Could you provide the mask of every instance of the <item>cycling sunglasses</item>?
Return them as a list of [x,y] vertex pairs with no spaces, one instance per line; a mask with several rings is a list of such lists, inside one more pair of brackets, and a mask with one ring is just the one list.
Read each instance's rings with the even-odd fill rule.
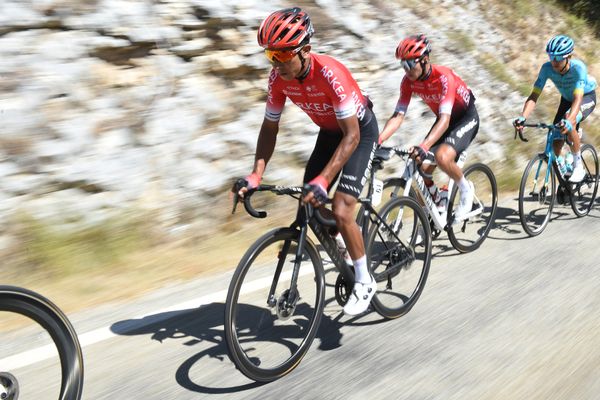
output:
[[303,48],[300,47],[295,49],[289,50],[273,50],[265,49],[265,55],[270,62],[275,62],[284,63],[288,62],[293,59],[298,52]]
[[551,61],[561,61],[565,59],[566,57],[567,56],[557,55],[549,55],[550,62]]
[[415,67],[419,61],[419,59],[410,59],[408,60],[401,60],[401,65],[404,70],[407,71],[407,72]]

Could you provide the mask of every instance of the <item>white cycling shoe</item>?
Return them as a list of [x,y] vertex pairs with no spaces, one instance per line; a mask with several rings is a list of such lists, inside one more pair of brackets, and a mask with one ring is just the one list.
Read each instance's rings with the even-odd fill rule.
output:
[[581,182],[584,178],[586,174],[586,172],[584,168],[583,167],[582,163],[579,163],[577,167],[574,168],[572,173],[568,181],[572,183],[577,183]]
[[469,186],[469,190],[464,192],[460,192],[460,198],[458,206],[454,212],[454,221],[457,222],[464,220],[467,214],[472,211],[474,196],[474,186],[472,182],[468,181]]
[[363,284],[365,283],[355,282],[354,287],[346,304],[343,309],[345,314],[353,316],[361,314],[367,310],[372,298],[377,290],[377,283],[371,275],[371,283]]

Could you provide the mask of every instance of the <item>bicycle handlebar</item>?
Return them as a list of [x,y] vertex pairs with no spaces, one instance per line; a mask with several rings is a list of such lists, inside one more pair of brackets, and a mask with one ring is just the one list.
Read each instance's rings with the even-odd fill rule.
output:
[[[269,191],[278,195],[291,195],[289,196],[300,195],[303,197],[310,191],[310,186],[306,184],[303,186],[289,186],[267,185],[260,185],[253,189],[248,190],[244,196],[243,200],[244,208],[248,214],[255,218],[267,218],[267,212],[263,210],[256,210],[252,205],[250,200],[254,192]],[[335,220],[324,218],[316,208],[314,215],[320,224],[327,226],[336,226]],[[236,208],[237,203],[239,200],[239,195],[234,192],[234,204],[232,213],[234,213]],[[328,199],[326,203],[331,203],[331,199]]]
[[[558,129],[558,126],[554,124],[548,124],[540,122],[538,123],[525,123],[520,126],[526,127],[544,129],[553,130]],[[514,139],[516,139],[518,134],[520,140],[524,142],[528,142],[528,139],[523,136],[523,131],[515,128],[515,135]]]
[[[409,157],[413,154],[411,150],[401,146],[389,147],[385,147],[381,146],[380,149],[384,151],[392,152],[402,157]],[[433,180],[433,175],[425,172],[419,167],[415,168],[419,174],[424,178],[429,180]],[[389,155],[388,157],[385,159],[389,159]],[[422,166],[422,161],[421,164]]]

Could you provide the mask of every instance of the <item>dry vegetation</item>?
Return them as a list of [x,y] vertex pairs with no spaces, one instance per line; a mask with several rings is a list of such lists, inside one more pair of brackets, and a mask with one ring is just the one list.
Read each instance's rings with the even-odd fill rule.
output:
[[[294,213],[295,203],[287,199],[268,204],[273,215],[266,220],[255,221],[240,209],[219,230],[219,234],[206,238],[200,232],[191,239],[173,241],[147,235],[151,231],[152,219],[128,221],[120,221],[85,232],[63,233],[53,231],[51,226],[44,226],[26,219],[18,220],[14,229],[20,229],[22,240],[14,254],[4,258],[5,265],[2,283],[20,285],[42,292],[69,311],[97,303],[137,296],[163,285],[233,268],[251,242],[271,227],[289,224]],[[577,42],[577,55],[588,63],[590,73],[600,79],[600,41],[583,21],[560,10],[551,1],[533,0],[502,1],[494,0],[481,0],[480,5],[487,18],[506,33],[506,45],[511,49],[507,59],[499,59],[486,54],[476,54],[476,46],[464,35],[458,32],[452,40],[459,42],[497,79],[508,83],[525,97],[535,77],[543,56],[543,47],[547,39],[558,31],[571,34]],[[511,157],[496,173],[501,191],[511,189],[520,178],[521,171]],[[547,89],[536,112],[537,118],[546,119],[553,115],[557,100],[551,89]],[[15,139],[0,141],[0,146],[9,152],[22,152],[30,143]],[[424,18],[433,19],[436,1],[426,0],[419,3],[417,14]],[[589,141],[597,143],[600,136],[598,117],[594,117],[585,126]],[[532,146],[525,148],[510,140],[507,144],[511,154],[531,152]],[[224,192],[215,203],[225,213],[230,213],[230,204]],[[415,2],[399,1],[402,6],[414,8]]]

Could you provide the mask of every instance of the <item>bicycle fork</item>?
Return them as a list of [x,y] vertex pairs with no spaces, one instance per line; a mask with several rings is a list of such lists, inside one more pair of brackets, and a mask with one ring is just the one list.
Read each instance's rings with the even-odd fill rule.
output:
[[[275,294],[288,253],[292,244],[292,240],[286,240],[278,254],[278,261],[269,292],[267,302],[268,306],[272,308],[276,307],[277,316],[282,319],[286,319],[292,316],[300,296],[297,287],[297,283],[301,264],[308,230],[307,221],[302,221],[300,228],[300,232],[296,249],[290,284],[289,288],[283,291],[280,297],[276,298]],[[309,208],[305,206],[305,212],[306,218],[310,218],[312,213]]]

